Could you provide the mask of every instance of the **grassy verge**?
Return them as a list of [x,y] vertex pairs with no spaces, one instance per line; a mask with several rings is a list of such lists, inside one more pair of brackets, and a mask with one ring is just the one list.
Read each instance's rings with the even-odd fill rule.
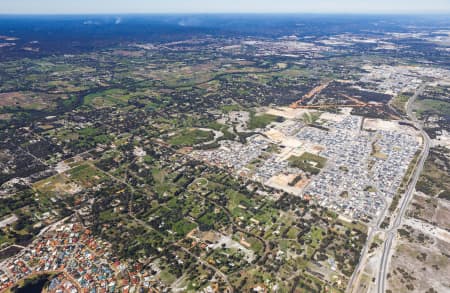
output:
[[392,99],[391,105],[398,111],[402,114],[406,114],[406,104],[407,104],[409,99],[411,96],[411,94],[402,93],[404,94],[400,94]]

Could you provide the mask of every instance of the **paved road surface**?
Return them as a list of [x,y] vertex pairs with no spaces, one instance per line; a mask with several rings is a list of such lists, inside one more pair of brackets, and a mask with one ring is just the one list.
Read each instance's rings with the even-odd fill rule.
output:
[[[384,293],[387,270],[392,248],[393,242],[397,233],[397,230],[400,226],[409,204],[411,200],[419,177],[423,169],[426,158],[428,157],[430,145],[430,139],[426,132],[422,128],[422,127],[412,111],[412,106],[416,98],[425,91],[426,83],[416,90],[414,96],[409,99],[406,108],[406,113],[410,120],[405,122],[412,122],[420,130],[423,137],[423,149],[420,155],[420,159],[417,164],[413,176],[403,197],[397,214],[392,226],[386,233],[386,239],[383,245],[383,251],[380,266],[376,280],[376,288],[378,293]],[[382,230],[380,226],[387,210],[387,204],[385,204],[385,208],[378,219],[376,223],[372,226],[365,245],[363,248],[359,262],[349,281],[346,292],[354,292],[356,288],[354,288],[356,282],[360,276],[364,265],[366,261],[368,252],[368,246],[371,243],[375,233]]]
[[411,180],[407,190],[401,202],[399,210],[394,221],[391,229],[387,233],[385,242],[383,248],[383,252],[377,279],[376,285],[378,293],[384,293],[385,291],[386,276],[392,248],[393,242],[399,228],[408,206],[413,196],[416,184],[423,169],[424,165],[429,153],[430,145],[430,139],[426,132],[425,132],[415,116],[412,112],[412,105],[415,99],[422,93],[426,86],[427,85],[422,85],[416,92],[414,96],[409,99],[407,106],[407,115],[414,123],[416,127],[420,130],[423,137],[423,149],[421,153],[420,159],[415,169],[413,178]]

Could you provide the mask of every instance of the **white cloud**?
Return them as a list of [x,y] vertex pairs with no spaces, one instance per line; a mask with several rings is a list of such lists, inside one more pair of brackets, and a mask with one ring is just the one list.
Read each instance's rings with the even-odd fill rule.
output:
[[214,0],[98,0],[79,0],[75,1],[57,0],[0,0],[0,13],[69,13],[73,14],[82,13],[196,13],[267,13],[289,12],[294,13],[380,13],[427,13],[431,12],[450,13],[450,0],[329,0]]

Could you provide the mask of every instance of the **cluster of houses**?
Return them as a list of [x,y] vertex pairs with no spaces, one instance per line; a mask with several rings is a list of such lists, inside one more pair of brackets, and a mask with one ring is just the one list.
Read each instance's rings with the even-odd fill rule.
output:
[[431,67],[395,66],[384,65],[380,66],[364,66],[363,69],[369,71],[359,79],[363,82],[376,84],[379,92],[395,95],[405,92],[414,92],[422,84],[424,79],[433,78],[431,79],[444,80],[450,78],[450,71],[443,69]]
[[[410,163],[413,159],[420,146],[417,138],[413,135],[397,129],[387,130],[367,131],[362,128],[363,118],[359,116],[348,115],[340,116],[335,119],[325,120],[319,127],[302,125],[295,129],[281,129],[284,124],[288,126],[293,123],[283,123],[277,126],[287,136],[297,140],[302,148],[315,149],[318,155],[327,159],[326,165],[320,173],[312,178],[300,191],[292,187],[282,189],[316,199],[319,204],[337,211],[352,218],[363,218],[370,219],[379,214],[386,205],[388,200],[392,199],[398,191]],[[263,183],[267,182],[279,174],[303,174],[302,170],[290,166],[287,158],[281,158],[279,154],[269,152],[268,147],[276,142],[260,135],[256,135],[249,138],[247,144],[243,144],[233,141],[223,141],[220,148],[207,151],[193,151],[192,156],[225,167],[238,174]]]
[[233,141],[221,141],[221,147],[211,151],[204,151],[200,150],[192,152],[191,155],[199,159],[204,160],[217,165],[237,171],[239,171],[246,166],[252,161],[258,158],[269,145],[269,141],[260,135],[255,135],[247,139],[247,143],[245,144]]
[[376,143],[379,153],[385,156],[384,158],[378,156],[372,168],[374,175],[378,182],[380,191],[389,197],[393,197],[397,191],[402,181],[409,166],[420,146],[417,140],[412,136],[404,133],[394,132],[380,131],[381,137]]
[[153,287],[154,283],[149,280],[149,276],[142,269],[142,264],[129,264],[119,261],[114,255],[110,244],[94,237],[89,229],[84,228],[81,224],[70,224],[62,225],[43,234],[28,247],[24,249],[18,254],[7,260],[2,271],[0,271],[1,289],[6,289],[16,284],[19,280],[46,273],[53,274],[61,274],[50,282],[51,292],[133,292],[140,288]]
[[382,130],[374,132],[361,131],[361,117],[349,116],[339,122],[326,125],[331,131],[326,131],[311,127],[305,128],[296,135],[298,139],[314,143],[326,147],[320,154],[328,159],[327,167],[309,184],[304,193],[317,199],[319,203],[354,218],[371,218],[379,213],[386,203],[386,199],[391,198],[396,194],[408,167],[419,147],[419,143],[415,137],[409,134],[396,131],[388,131]]

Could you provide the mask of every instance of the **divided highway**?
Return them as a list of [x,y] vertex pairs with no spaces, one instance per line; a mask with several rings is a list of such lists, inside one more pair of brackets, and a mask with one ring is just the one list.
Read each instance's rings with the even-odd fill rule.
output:
[[386,234],[386,239],[384,243],[382,256],[376,284],[377,288],[377,293],[385,293],[387,271],[394,239],[396,238],[397,230],[400,226],[409,204],[412,199],[417,182],[422,171],[426,160],[429,154],[430,144],[430,139],[428,135],[424,130],[415,116],[412,111],[412,105],[414,101],[423,91],[426,85],[422,85],[416,92],[414,96],[409,99],[406,108],[407,114],[410,119],[421,132],[423,139],[423,148],[412,179],[409,183],[407,190],[401,202],[398,212],[391,228]]
[[[423,138],[423,148],[412,177],[409,183],[406,191],[400,202],[398,211],[391,228],[386,231],[386,238],[383,245],[383,253],[381,259],[380,266],[377,274],[375,286],[377,293],[385,293],[387,271],[394,240],[410,202],[412,200],[415,188],[429,153],[430,145],[430,138],[424,130],[412,111],[412,106],[416,98],[425,91],[424,90],[426,86],[424,83],[408,101],[406,108],[406,113],[409,119],[404,122],[412,123],[420,131]],[[368,247],[371,243],[375,234],[379,231],[383,231],[380,227],[386,213],[388,206],[386,205],[376,223],[373,224],[370,228],[370,232],[367,239],[366,244],[362,250],[360,260],[353,273],[349,281],[346,292],[356,292],[357,281],[361,275],[364,269],[364,265],[367,259]]]

